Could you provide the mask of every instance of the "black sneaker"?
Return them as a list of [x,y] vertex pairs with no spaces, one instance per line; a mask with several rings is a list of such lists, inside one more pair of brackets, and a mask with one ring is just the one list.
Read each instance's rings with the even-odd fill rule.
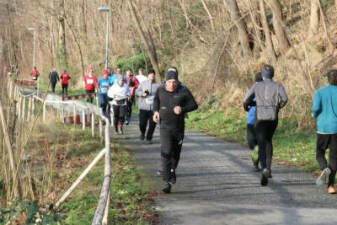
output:
[[176,176],[175,171],[171,171],[170,174],[170,182],[173,184],[177,183],[176,182]]
[[163,192],[167,194],[171,193],[171,185],[169,182],[165,184],[163,189],[162,190]]
[[263,168],[261,179],[261,185],[263,186],[267,186],[268,184],[268,179],[270,175],[270,173],[269,169],[265,168],[264,170]]
[[152,140],[146,140],[147,145],[148,144],[152,144]]
[[143,134],[140,135],[140,140],[144,141],[143,140],[145,139],[145,135]]

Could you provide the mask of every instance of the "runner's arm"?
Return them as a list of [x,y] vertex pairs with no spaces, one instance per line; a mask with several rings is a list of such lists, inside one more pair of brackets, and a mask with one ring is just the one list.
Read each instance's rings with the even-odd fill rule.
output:
[[285,106],[288,100],[288,97],[284,88],[283,85],[280,84],[279,94],[280,98],[279,107],[282,108]]
[[196,110],[198,107],[198,105],[195,100],[193,96],[190,91],[186,88],[186,94],[185,101],[185,105],[182,107],[181,108],[182,113],[186,113]]
[[250,106],[252,106],[256,105],[256,102],[254,102],[255,94],[255,84],[248,92],[245,98],[243,105],[244,109],[247,111],[249,110]]
[[318,91],[316,91],[314,98],[314,100],[312,110],[312,116],[315,118],[317,118],[319,115],[321,111],[321,97]]

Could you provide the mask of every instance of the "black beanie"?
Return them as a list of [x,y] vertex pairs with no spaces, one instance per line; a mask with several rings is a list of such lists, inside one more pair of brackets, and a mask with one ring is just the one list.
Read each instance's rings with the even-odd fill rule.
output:
[[178,80],[178,76],[177,72],[173,71],[168,71],[166,74],[166,81],[172,79]]

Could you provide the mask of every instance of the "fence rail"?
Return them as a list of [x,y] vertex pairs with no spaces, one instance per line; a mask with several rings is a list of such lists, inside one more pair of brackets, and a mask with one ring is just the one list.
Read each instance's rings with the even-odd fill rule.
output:
[[[109,198],[110,194],[111,172],[110,141],[110,122],[103,114],[101,110],[96,106],[88,107],[77,101],[63,101],[63,99],[57,100],[46,100],[47,95],[42,98],[36,94],[34,89],[31,93],[25,94],[24,90],[21,85],[27,83],[27,81],[14,80],[9,77],[8,93],[9,99],[15,103],[16,110],[18,119],[22,121],[33,121],[36,115],[36,103],[39,102],[42,106],[42,121],[46,122],[46,116],[48,108],[52,108],[56,112],[57,118],[61,119],[64,124],[66,114],[73,116],[75,125],[78,114],[82,118],[81,122],[83,131],[86,127],[86,115],[90,115],[90,119],[92,136],[95,137],[95,124],[98,120],[98,135],[105,144],[105,148],[100,151],[94,159],[70,187],[55,204],[55,208],[59,208],[62,204],[70,195],[80,183],[83,179],[97,163],[101,159],[105,156],[104,179],[96,211],[92,223],[93,225],[108,224]],[[103,136],[103,120],[105,123],[105,131]],[[28,100],[28,108],[26,103]]]

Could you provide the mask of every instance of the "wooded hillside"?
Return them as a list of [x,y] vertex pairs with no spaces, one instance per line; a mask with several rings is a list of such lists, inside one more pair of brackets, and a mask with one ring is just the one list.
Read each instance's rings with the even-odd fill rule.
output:
[[[55,66],[59,69],[67,68],[74,77],[72,85],[80,86],[82,77],[90,65],[94,67],[96,75],[100,76],[104,68],[105,52],[105,13],[96,10],[101,6],[110,6],[109,64],[113,67],[122,59],[137,55],[148,58],[147,62],[151,62],[153,66],[163,74],[168,65],[176,65],[179,69],[180,79],[192,89],[200,101],[206,102],[216,98],[216,107],[227,107],[233,104],[240,106],[246,90],[253,82],[253,75],[266,63],[274,65],[276,69],[275,79],[284,83],[290,97],[290,103],[283,115],[297,120],[299,126],[306,126],[310,113],[313,91],[326,82],[322,73],[336,65],[337,19],[337,0],[331,0],[198,0],[130,0],[126,1],[80,0],[1,0],[1,36],[4,41],[3,61],[7,64],[18,64],[21,71],[20,77],[28,77],[32,64],[33,34],[26,27],[36,27],[38,40],[37,49],[37,65],[41,72],[43,80],[47,81],[47,73]],[[143,65],[148,68],[149,64]]]

